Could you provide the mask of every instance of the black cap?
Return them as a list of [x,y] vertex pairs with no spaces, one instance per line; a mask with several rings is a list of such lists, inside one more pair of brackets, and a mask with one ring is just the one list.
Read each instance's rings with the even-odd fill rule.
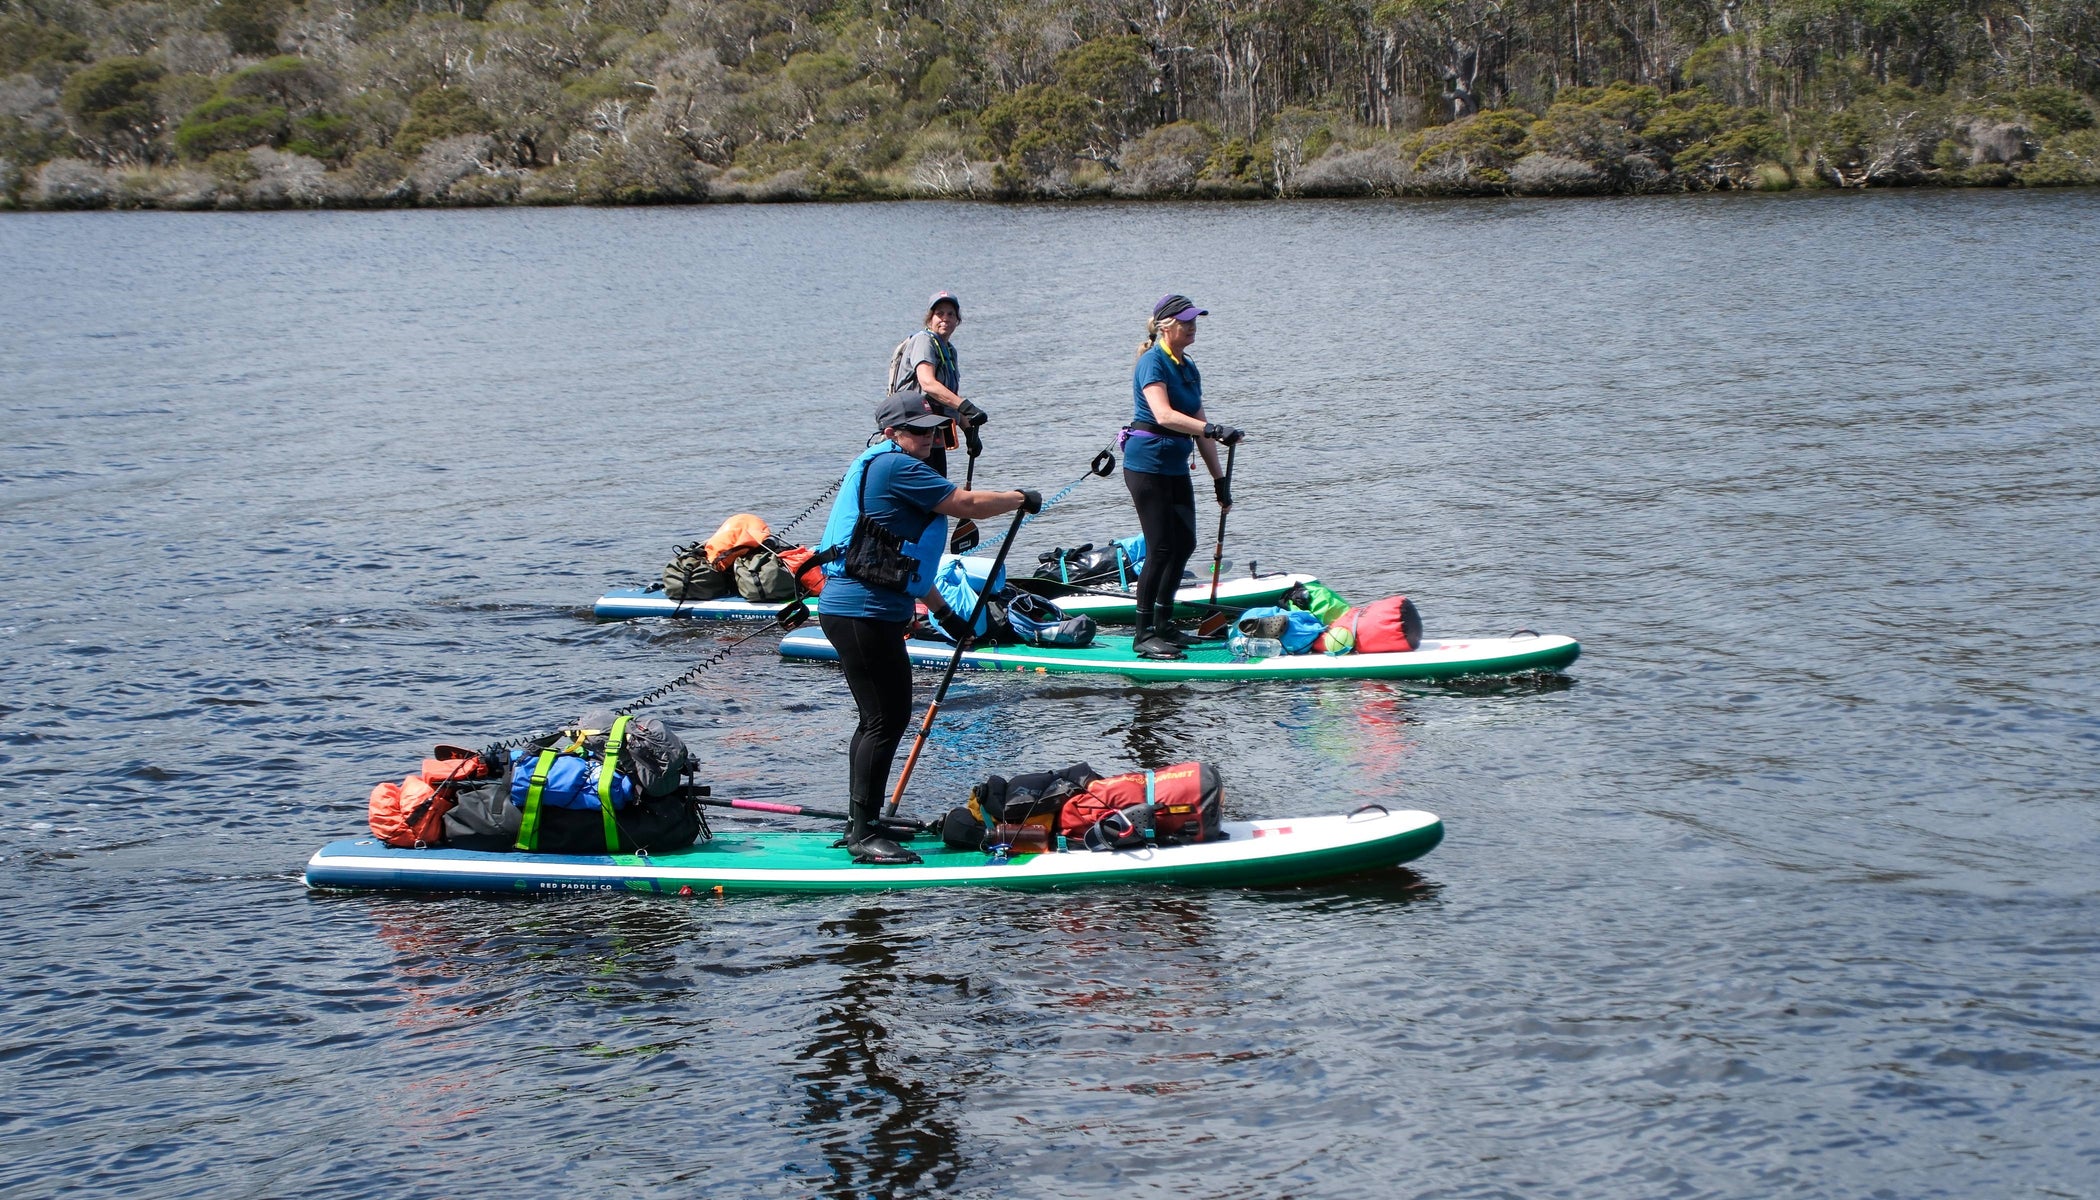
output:
[[914,389],[889,393],[876,409],[876,431],[881,431],[893,428],[907,428],[919,430],[936,429],[952,420],[946,414],[930,410],[932,406],[925,394]]

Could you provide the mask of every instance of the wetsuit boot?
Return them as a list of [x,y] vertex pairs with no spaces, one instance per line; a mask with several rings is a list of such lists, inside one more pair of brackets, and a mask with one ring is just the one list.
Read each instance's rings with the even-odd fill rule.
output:
[[1159,639],[1177,647],[1185,648],[1199,644],[1199,640],[1174,626],[1173,607],[1169,605],[1157,611],[1154,623],[1154,632]]
[[901,846],[890,838],[876,831],[878,827],[873,824],[875,814],[869,813],[857,804],[852,809],[847,841],[854,861],[864,865],[904,865],[922,863],[923,859],[916,853]]
[[1155,627],[1153,613],[1140,609],[1136,615],[1136,624],[1133,636],[1133,652],[1142,657],[1167,660],[1184,658],[1185,654],[1180,646],[1160,636]]

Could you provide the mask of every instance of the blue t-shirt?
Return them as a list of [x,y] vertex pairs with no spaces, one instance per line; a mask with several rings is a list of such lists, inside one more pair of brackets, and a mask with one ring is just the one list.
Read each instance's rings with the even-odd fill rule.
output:
[[[893,452],[874,455],[866,466],[863,513],[910,545],[938,518],[932,510],[956,490],[956,485],[907,453]],[[908,622],[915,612],[915,596],[873,587],[844,575],[827,575],[820,601],[821,612],[832,615]],[[929,577],[936,564],[927,564]]]
[[[1177,364],[1162,344],[1156,344],[1138,358],[1133,375],[1134,420],[1152,421],[1154,417],[1144,393],[1148,384],[1164,383],[1171,408],[1184,415],[1197,416],[1202,410],[1200,372],[1192,359],[1185,354]],[[1194,439],[1183,435],[1155,436],[1133,433],[1123,443],[1125,471],[1172,475],[1188,475],[1188,459],[1195,449]]]

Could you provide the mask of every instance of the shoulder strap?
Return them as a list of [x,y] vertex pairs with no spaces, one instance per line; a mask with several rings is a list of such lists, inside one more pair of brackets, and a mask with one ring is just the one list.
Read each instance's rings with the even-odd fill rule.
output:
[[916,332],[902,341],[895,347],[890,363],[887,384],[887,390],[892,391],[898,390],[898,372],[912,341],[917,336]]
[[631,717],[623,714],[616,719],[608,732],[604,758],[599,768],[598,795],[607,853],[611,855],[618,853],[618,837],[613,805],[612,790],[626,729]]
[[516,849],[527,852],[536,852],[542,794],[553,764],[560,756],[556,750],[549,748],[542,751],[535,764],[529,783]]

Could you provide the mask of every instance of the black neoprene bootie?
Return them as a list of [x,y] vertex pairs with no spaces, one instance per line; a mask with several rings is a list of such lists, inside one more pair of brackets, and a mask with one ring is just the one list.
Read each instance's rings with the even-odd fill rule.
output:
[[905,865],[922,863],[923,859],[916,853],[899,845],[888,837],[874,835],[863,838],[851,845],[852,858],[857,863],[865,865]]
[[851,810],[851,818],[846,843],[855,862],[865,865],[906,865],[924,862],[918,854],[901,846],[887,834],[880,817],[872,816],[856,804]]
[[1145,636],[1135,639],[1133,643],[1133,650],[1139,656],[1151,659],[1180,659],[1185,657],[1185,653],[1181,646],[1167,640],[1155,632],[1148,631]]

